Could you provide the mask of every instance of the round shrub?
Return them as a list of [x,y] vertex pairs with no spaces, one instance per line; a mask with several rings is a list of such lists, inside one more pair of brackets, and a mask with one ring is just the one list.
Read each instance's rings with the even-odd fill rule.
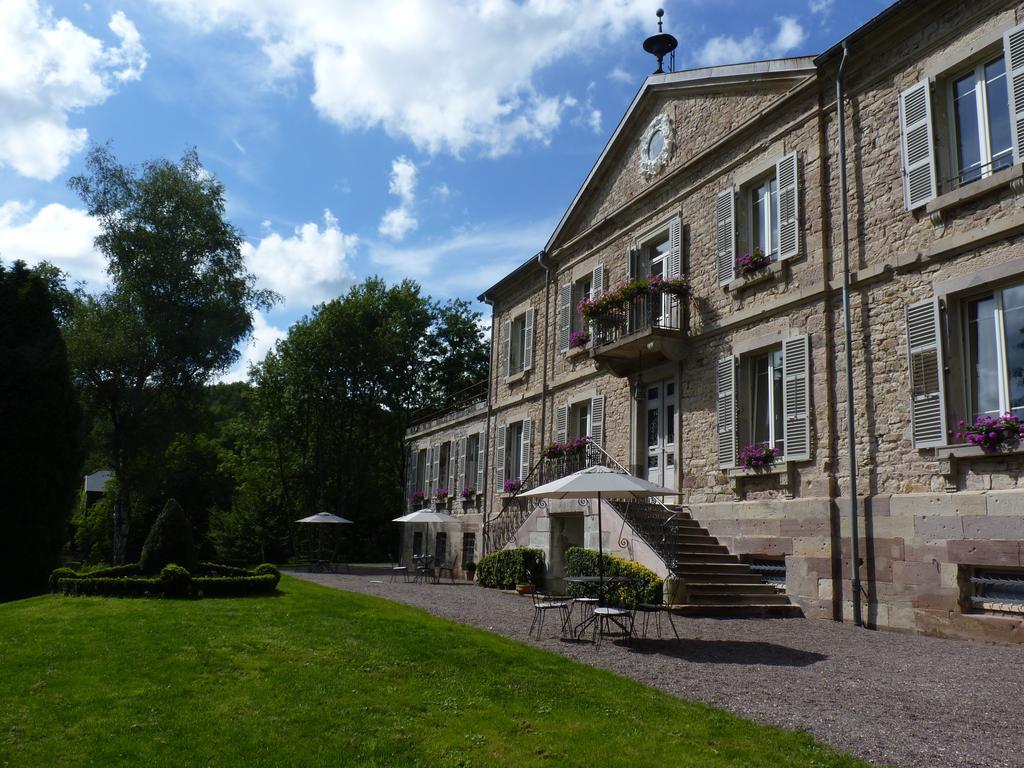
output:
[[160,573],[160,581],[165,595],[169,597],[174,597],[181,598],[190,596],[192,588],[192,578],[188,570],[175,564],[169,564],[164,566]]
[[52,591],[57,591],[59,588],[59,583],[61,578],[72,577],[76,577],[77,573],[73,569],[66,567],[59,567],[51,572],[49,579],[49,586]]
[[544,571],[544,555],[541,549],[520,547],[501,550],[482,557],[477,566],[477,579],[480,584],[486,587],[505,589],[513,589],[518,584],[532,583],[536,585]]
[[269,563],[264,563],[257,566],[253,569],[252,573],[259,576],[273,576],[275,587],[280,579],[280,572],[276,566]]
[[173,499],[169,499],[150,530],[143,547],[139,565],[145,574],[157,574],[165,565],[177,564],[192,572],[197,570],[197,566],[190,522],[181,506]]

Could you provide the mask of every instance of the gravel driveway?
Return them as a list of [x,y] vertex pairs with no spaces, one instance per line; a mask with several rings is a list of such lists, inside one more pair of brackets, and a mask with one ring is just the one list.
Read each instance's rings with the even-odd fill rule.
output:
[[431,614],[489,630],[634,679],[685,699],[705,702],[760,722],[810,732],[823,741],[875,763],[918,768],[975,767],[993,768],[1024,767],[1024,650],[958,641],[858,629],[834,622],[804,619],[742,620],[675,618],[681,639],[640,641],[629,647],[606,641],[599,647],[559,639],[557,621],[549,615],[541,642],[527,637],[533,607],[529,599],[464,583],[431,585],[388,583],[388,575],[292,574],[299,577],[335,588],[379,596],[426,610]]

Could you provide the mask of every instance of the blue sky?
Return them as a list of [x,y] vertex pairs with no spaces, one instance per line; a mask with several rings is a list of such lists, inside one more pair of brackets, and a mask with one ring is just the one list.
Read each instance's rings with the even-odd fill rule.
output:
[[[104,285],[103,261],[91,247],[96,228],[66,184],[80,170],[89,144],[112,141],[116,155],[130,164],[161,156],[177,158],[191,144],[227,188],[230,220],[245,233],[247,260],[261,282],[286,297],[280,307],[256,318],[255,337],[228,378],[239,378],[297,318],[367,275],[417,279],[432,296],[471,298],[542,246],[654,62],[641,48],[643,38],[654,31],[657,3],[634,0],[476,0],[394,0],[378,3],[350,0],[92,0],[88,3],[0,0],[0,259],[51,260],[96,291]],[[665,27],[680,39],[676,68],[819,53],[884,8],[884,1],[782,0],[772,3],[731,0],[667,0]]]

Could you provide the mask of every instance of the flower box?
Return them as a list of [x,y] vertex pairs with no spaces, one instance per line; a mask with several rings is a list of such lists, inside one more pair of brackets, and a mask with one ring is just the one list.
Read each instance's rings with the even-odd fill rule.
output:
[[1024,436],[1024,422],[1019,418],[1008,413],[998,417],[981,416],[977,418],[973,424],[967,424],[963,419],[958,422],[959,431],[955,434],[957,439],[964,440],[973,446],[979,447],[986,453],[1007,452],[1017,447]]
[[579,305],[580,314],[589,322],[601,323],[613,319],[617,311],[625,307],[636,298],[643,295],[665,295],[684,296],[689,294],[690,288],[689,280],[685,277],[665,278],[656,276],[652,277],[634,278],[615,288],[607,290],[595,298],[582,300]]
[[777,448],[773,448],[767,443],[754,443],[746,446],[739,451],[738,462],[743,469],[754,471],[765,471],[771,469],[782,452]]
[[771,264],[771,258],[762,249],[758,247],[751,252],[737,258],[735,264],[735,273],[737,277],[744,277],[763,270]]

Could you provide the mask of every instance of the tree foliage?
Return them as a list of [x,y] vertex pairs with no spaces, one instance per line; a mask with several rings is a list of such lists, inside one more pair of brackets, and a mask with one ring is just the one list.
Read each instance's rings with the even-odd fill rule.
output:
[[56,566],[60,551],[67,537],[67,523],[76,496],[81,460],[80,412],[70,376],[65,347],[58,327],[50,287],[53,274],[42,276],[17,261],[9,271],[0,264],[0,475],[3,500],[0,504],[0,601],[46,590],[48,572]]
[[154,523],[143,545],[139,565],[143,573],[155,574],[171,563],[180,566],[191,572],[196,572],[197,562],[190,522],[180,504],[175,499],[169,499]]
[[195,401],[203,385],[238,359],[237,344],[251,333],[253,310],[271,305],[274,295],[255,286],[255,277],[245,269],[239,232],[225,219],[224,187],[202,167],[194,150],[187,152],[177,164],[163,159],[148,162],[137,170],[120,164],[107,147],[98,147],[88,155],[88,174],[74,177],[69,184],[83,199],[89,214],[99,219],[101,230],[95,245],[107,256],[112,288],[98,296],[84,297],[67,321],[68,349],[76,381],[105,427],[97,432],[120,483],[114,505],[113,557],[118,563],[126,560],[134,495],[144,487],[153,455],[160,455],[172,437],[166,434],[166,420],[153,419],[155,409],[183,410]]

